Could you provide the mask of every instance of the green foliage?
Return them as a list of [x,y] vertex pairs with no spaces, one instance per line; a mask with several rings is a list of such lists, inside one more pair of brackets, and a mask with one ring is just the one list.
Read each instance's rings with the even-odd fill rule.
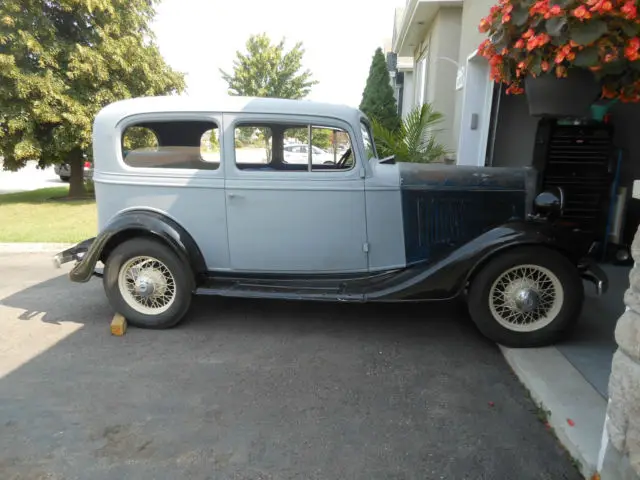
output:
[[363,92],[362,100],[359,108],[371,119],[375,119],[379,123],[389,130],[394,131],[398,129],[400,125],[400,118],[397,111],[397,104],[394,95],[393,89],[390,83],[390,78],[382,48],[378,48],[374,54],[365,88]]
[[394,155],[398,162],[430,163],[440,159],[449,152],[442,144],[438,143],[435,134],[439,131],[433,128],[442,121],[444,117],[440,112],[434,111],[432,106],[427,103],[413,109],[402,123],[397,131],[390,130],[374,118],[372,124],[374,137],[378,154],[382,158]]
[[305,52],[300,41],[289,52],[284,51],[284,38],[277,44],[272,44],[268,36],[264,34],[250,36],[246,43],[246,53],[236,51],[236,58],[233,63],[233,73],[229,74],[221,70],[222,78],[229,84],[229,94],[233,95],[295,99],[300,99],[306,97],[317,82],[311,79],[312,75],[309,69],[299,73],[302,67],[302,58]]
[[149,128],[133,126],[134,127],[127,128],[123,136],[123,146],[126,151],[142,149],[158,148],[158,142],[154,133]]
[[220,150],[220,147],[218,137],[218,129],[212,129],[211,131],[209,140],[213,151],[216,152]]
[[184,76],[167,66],[153,40],[153,35],[148,25],[154,16],[156,0],[1,0],[0,5],[0,156],[4,157],[5,167],[12,170],[22,168],[28,159],[38,159],[40,166],[70,161],[74,172],[81,174],[82,153],[91,158],[91,133],[94,116],[100,108],[114,101],[131,97],[159,95],[183,91]]

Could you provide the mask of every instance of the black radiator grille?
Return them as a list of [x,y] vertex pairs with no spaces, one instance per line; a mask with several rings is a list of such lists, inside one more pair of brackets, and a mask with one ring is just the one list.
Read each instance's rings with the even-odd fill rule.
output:
[[564,219],[575,224],[584,230],[598,236],[603,234],[610,192],[610,165],[612,150],[612,136],[608,128],[600,126],[556,126],[551,130],[543,179],[543,186],[558,186],[563,188],[565,195]]

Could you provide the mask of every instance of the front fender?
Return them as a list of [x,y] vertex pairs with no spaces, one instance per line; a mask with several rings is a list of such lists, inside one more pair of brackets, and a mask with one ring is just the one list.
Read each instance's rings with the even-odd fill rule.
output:
[[157,238],[171,248],[181,261],[189,264],[195,277],[198,278],[206,273],[207,269],[203,255],[191,235],[180,225],[169,217],[157,212],[145,210],[131,210],[114,217],[90,244],[79,262],[74,266],[69,275],[70,279],[75,282],[87,282],[94,273],[96,264],[100,260],[106,261],[109,253],[119,244],[129,239],[141,236]]
[[369,293],[366,299],[375,300],[450,299],[458,295],[465,287],[470,278],[489,259],[503,251],[520,246],[544,246],[559,251],[577,265],[589,250],[590,240],[583,235],[561,226],[544,222],[522,221],[514,221],[492,229],[445,255],[439,258],[427,260],[409,267],[406,271],[394,278],[392,284],[379,291]]

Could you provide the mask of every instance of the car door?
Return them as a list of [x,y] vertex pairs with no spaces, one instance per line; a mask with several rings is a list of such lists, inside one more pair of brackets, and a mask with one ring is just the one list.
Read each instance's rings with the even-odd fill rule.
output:
[[[226,143],[225,156],[228,168],[225,183],[229,248],[231,270],[242,272],[295,273],[299,274],[357,272],[368,271],[364,178],[359,158],[340,169],[336,166],[332,169],[303,163],[297,164],[281,163],[284,159],[282,140],[290,130],[307,129],[310,124],[322,126],[313,128],[338,127],[348,132],[348,124],[335,120],[297,118],[268,115],[225,115],[226,135],[232,140],[238,129],[259,130],[258,137],[270,139],[264,150],[265,163],[254,165],[241,161],[246,152],[232,141]],[[355,136],[349,131],[352,142]]]

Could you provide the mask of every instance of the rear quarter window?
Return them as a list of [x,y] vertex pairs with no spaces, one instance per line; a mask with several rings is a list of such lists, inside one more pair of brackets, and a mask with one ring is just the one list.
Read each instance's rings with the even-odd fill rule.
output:
[[132,125],[126,128],[122,137],[122,156],[126,165],[136,168],[191,169],[201,170],[215,170],[219,168],[220,162],[220,152],[219,129],[216,123],[209,121],[171,121],[161,122],[146,122]]

